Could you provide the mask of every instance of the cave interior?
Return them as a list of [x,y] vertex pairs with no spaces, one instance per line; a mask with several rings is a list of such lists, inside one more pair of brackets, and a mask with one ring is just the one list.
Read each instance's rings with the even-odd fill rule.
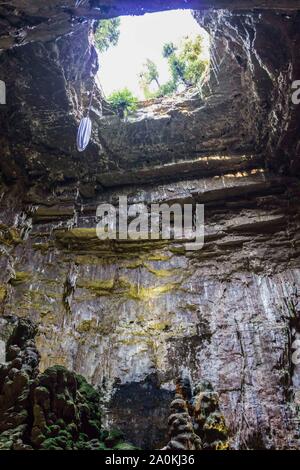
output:
[[[0,3],[0,79],[6,87],[6,103],[0,107],[0,449],[94,449],[300,449],[300,361],[293,359],[300,336],[299,282],[300,104],[295,104],[293,84],[300,79],[300,0],[148,0],[142,1],[100,0],[12,1]],[[94,43],[95,22],[114,17],[183,8],[192,9],[196,22],[210,34],[210,47],[218,61],[218,73],[210,72],[200,94],[196,89],[140,104],[135,114],[124,120],[114,113],[97,85],[96,75],[101,64]],[[205,204],[205,244],[201,250],[188,252],[179,240],[99,240],[94,226],[98,204],[109,203],[117,206],[117,197],[126,195],[131,206],[158,204]],[[94,90],[90,113],[93,126],[91,141],[83,153],[76,150],[76,134],[80,120]]]

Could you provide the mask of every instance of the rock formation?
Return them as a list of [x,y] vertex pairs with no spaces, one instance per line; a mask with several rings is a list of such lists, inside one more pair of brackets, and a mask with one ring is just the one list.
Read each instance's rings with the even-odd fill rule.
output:
[[35,346],[33,339],[36,332],[34,328],[28,320],[20,320],[16,325],[7,343],[6,358],[7,362],[0,366],[0,449],[26,450],[30,447],[25,440],[25,436],[28,431],[28,423],[30,419],[29,411],[30,405],[30,387],[38,372],[39,354]]
[[[296,0],[226,0],[154,1],[86,0],[78,10],[73,0],[41,2],[14,0],[0,5],[0,80],[6,81],[7,105],[0,106],[0,253],[0,339],[4,345],[11,335],[11,316],[21,318],[20,331],[7,345],[7,363],[1,366],[1,445],[8,448],[104,446],[105,435],[97,434],[101,424],[94,402],[97,393],[81,376],[101,391],[102,418],[110,429],[120,428],[128,441],[141,448],[161,448],[167,445],[169,407],[175,395],[174,381],[183,367],[189,371],[193,383],[210,383],[189,398],[176,397],[171,413],[183,415],[170,422],[176,435],[184,429],[192,435],[182,445],[199,446],[198,435],[204,447],[220,448],[226,440],[223,416],[230,434],[230,448],[299,449],[299,413],[300,367],[292,362],[294,340],[300,336],[296,294],[299,290],[299,161],[300,106],[291,102],[292,82],[300,79],[300,2]],[[93,42],[94,21],[113,16],[168,8],[191,7],[198,22],[210,32],[212,50],[218,61],[217,77],[212,70],[201,94],[192,89],[176,97],[143,104],[126,122],[113,114],[97,86],[92,105],[93,135],[87,151],[80,155],[75,147],[77,125],[88,103],[99,62]],[[97,205],[108,202],[117,205],[119,195],[127,195],[129,205],[205,203],[205,248],[188,253],[182,241],[164,240],[99,241],[95,230]],[[37,325],[36,344],[21,331],[29,319]]]
[[29,320],[21,320],[9,319],[15,323],[12,333],[7,342],[6,363],[0,366],[0,450],[31,450],[35,449],[60,450],[103,450],[112,448],[117,449],[135,449],[131,445],[124,442],[122,433],[117,431],[108,432],[103,429],[101,421],[100,402],[100,395],[83,377],[60,366],[53,366],[42,373],[38,374],[39,354],[35,345],[34,338],[36,330]]
[[219,398],[217,393],[212,390],[211,384],[204,382],[197,385],[192,392],[190,379],[184,373],[177,381],[175,398],[171,404],[171,414],[168,421],[170,429],[169,433],[170,441],[164,449],[169,450],[229,450],[228,431],[224,418],[219,409]]
[[168,422],[170,429],[169,433],[170,441],[164,449],[167,450],[202,450],[202,443],[200,437],[195,433],[191,416],[190,415],[190,408],[191,404],[190,401],[191,397],[188,390],[190,385],[189,382],[185,383],[185,378],[181,377],[177,383],[175,397],[171,404],[171,413]]
[[191,404],[192,413],[195,424],[196,433],[201,437],[203,444],[203,449],[208,450],[228,450],[229,446],[228,438],[229,438],[227,426],[226,426],[224,417],[221,413],[219,407],[219,398],[217,393],[213,391],[210,383],[206,382],[199,384],[195,387]]

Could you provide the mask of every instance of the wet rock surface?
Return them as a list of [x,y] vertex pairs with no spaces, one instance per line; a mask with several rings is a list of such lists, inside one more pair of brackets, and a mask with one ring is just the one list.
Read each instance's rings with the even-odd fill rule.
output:
[[[49,446],[68,448],[73,445],[91,448],[118,444],[104,444],[105,436],[95,438],[95,429],[101,426],[99,414],[81,388],[86,386],[77,373],[102,390],[103,423],[121,429],[133,444],[150,449],[167,445],[169,406],[175,395],[174,383],[183,367],[188,370],[194,384],[209,382],[213,390],[199,389],[193,399],[202,427],[214,412],[225,419],[230,448],[299,448],[299,366],[292,364],[293,342],[299,335],[299,171],[298,144],[300,107],[291,106],[291,83],[299,78],[299,26],[298,1],[281,2],[280,9],[264,9],[275,2],[256,2],[264,10],[254,11],[247,1],[222,3],[230,9],[194,13],[199,23],[209,30],[219,69],[216,77],[212,70],[201,96],[192,90],[175,98],[150,103],[125,122],[114,116],[97,89],[92,107],[93,131],[92,143],[83,157],[75,151],[76,128],[89,99],[98,62],[92,40],[93,18],[112,14],[110,8],[94,11],[99,2],[88,2],[86,12],[73,13],[70,1],[57,17],[57,3],[44,2],[42,7],[16,0],[13,7],[1,6],[0,66],[7,85],[8,104],[0,113],[1,138],[0,261],[1,346],[12,335],[11,315],[37,323],[36,347],[29,338],[10,345],[17,354],[1,367],[1,445],[11,448]],[[201,251],[187,252],[183,241],[99,241],[95,230],[97,205],[107,201],[117,206],[118,195],[128,195],[129,204],[176,203],[205,203],[205,245]],[[119,8],[126,3],[127,12],[141,13],[141,5],[131,2],[114,2]],[[92,428],[83,420],[87,404],[95,422]],[[206,401],[215,405],[206,417],[201,404]],[[202,442],[218,442],[198,432]],[[6,424],[9,405],[13,426]],[[186,412],[186,399],[181,397],[182,412]],[[152,2],[154,9],[161,9],[160,2]],[[195,415],[190,416],[196,434]],[[39,356],[41,374],[36,375]],[[69,420],[65,428],[60,420]],[[197,9],[196,2],[187,3]]]

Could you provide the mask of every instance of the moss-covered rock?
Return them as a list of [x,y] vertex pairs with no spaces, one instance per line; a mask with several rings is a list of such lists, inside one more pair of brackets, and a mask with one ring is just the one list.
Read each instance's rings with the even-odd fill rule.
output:
[[30,281],[32,277],[32,274],[28,272],[18,271],[20,272],[15,272],[15,273],[14,277],[10,280],[10,284],[14,286],[16,286],[20,284],[25,283]]
[[[125,445],[123,434],[118,431],[106,431],[102,429],[100,405],[100,392],[93,387],[81,376],[59,365],[48,368],[44,373],[38,374],[39,355],[35,346],[34,339],[36,332],[36,327],[28,320],[15,320],[16,324],[7,342],[6,355],[7,363],[0,366],[0,449],[10,449],[19,450],[32,449],[55,450],[104,450],[118,446]],[[129,444],[125,444],[130,448],[134,448]]]
[[193,391],[193,398],[191,404],[193,412],[193,417],[197,431],[197,433],[201,438],[203,442],[203,448],[210,450],[225,450],[229,449],[229,432],[225,422],[224,416],[222,414],[219,407],[219,396],[212,388],[211,384],[207,382],[197,384]]
[[17,321],[12,318],[11,320],[14,324],[11,335],[6,344],[6,363],[0,365],[0,449],[22,449],[28,444],[25,439],[28,427],[30,412],[30,393],[31,385],[38,373],[39,355],[33,340],[36,330],[30,321],[22,319]]
[[0,284],[0,302],[3,302],[5,300],[7,293],[7,289],[5,285]]

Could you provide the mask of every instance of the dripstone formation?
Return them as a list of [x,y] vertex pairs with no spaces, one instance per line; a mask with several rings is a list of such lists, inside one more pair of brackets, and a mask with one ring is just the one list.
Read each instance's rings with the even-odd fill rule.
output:
[[100,406],[100,394],[81,376],[69,371],[61,366],[53,366],[40,375],[38,371],[39,357],[34,340],[36,329],[29,320],[10,319],[15,325],[7,343],[6,362],[0,366],[0,450],[31,450],[36,449],[59,450],[91,450],[120,449],[135,449],[131,445],[124,442],[122,433],[117,431],[108,432],[102,429]]
[[[124,441],[120,434],[106,436],[103,429],[118,429],[135,447],[158,450],[166,446],[223,449],[299,449],[300,365],[295,361],[299,337],[300,229],[300,106],[292,102],[293,83],[300,79],[300,0],[148,0],[141,2],[117,0],[86,0],[77,8],[74,0],[14,1],[0,3],[0,79],[6,83],[7,104],[0,107],[0,268],[1,446],[8,448],[91,448],[114,447]],[[101,64],[93,41],[97,21],[121,14],[137,14],[181,7],[194,9],[196,21],[209,32],[211,52],[217,61],[217,71],[211,67],[201,91],[191,88],[180,94],[140,104],[136,112],[123,120],[112,111],[97,85],[96,74]],[[127,196],[131,208],[156,204],[205,204],[205,242],[202,250],[187,251],[183,240],[99,240],[95,231],[97,205],[108,202],[118,208],[118,196]],[[76,151],[76,133],[80,119],[86,110],[95,84],[90,116],[94,126],[90,144],[83,154]],[[188,392],[174,384],[183,369],[195,384],[201,384]]]
[[26,450],[32,448],[26,441],[25,436],[28,432],[28,423],[30,419],[30,396],[31,386],[37,375],[40,356],[36,348],[34,341],[34,336],[36,331],[32,324],[27,320],[20,320],[15,326],[7,344],[6,355],[6,363],[0,365],[0,449]]
[[171,414],[168,421],[170,441],[164,449],[169,450],[229,450],[229,435],[224,418],[220,411],[218,394],[212,390],[211,384],[204,382],[196,385],[193,391],[192,390],[190,379],[185,375],[183,375],[177,380],[175,398],[171,404]]

